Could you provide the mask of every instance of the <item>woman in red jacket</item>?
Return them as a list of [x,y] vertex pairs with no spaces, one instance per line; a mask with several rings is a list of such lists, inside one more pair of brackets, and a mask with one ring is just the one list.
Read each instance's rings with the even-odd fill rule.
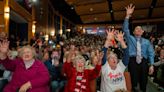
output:
[[[96,79],[99,75],[101,67],[101,59],[102,55],[96,56],[100,58],[99,59],[98,63],[95,68],[96,69],[91,70],[87,69],[85,69],[85,62],[86,62],[83,56],[79,54],[78,54],[72,59],[67,59],[67,60],[64,64],[64,74],[66,77],[68,82],[67,83],[65,87],[65,92],[91,92],[90,89],[90,85],[89,85],[91,80]],[[72,56],[73,55],[71,51],[70,52],[68,58]]]

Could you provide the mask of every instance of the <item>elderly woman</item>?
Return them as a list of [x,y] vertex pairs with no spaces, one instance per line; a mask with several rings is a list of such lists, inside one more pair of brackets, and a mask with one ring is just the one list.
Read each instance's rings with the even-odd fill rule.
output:
[[125,60],[124,58],[123,60],[119,60],[116,54],[111,51],[107,51],[108,47],[116,45],[114,43],[113,45],[113,40],[117,40],[121,45],[121,46],[124,50],[124,53],[125,54],[127,46],[126,45],[123,37],[124,33],[120,32],[116,33],[116,30],[114,29],[107,31],[107,35],[103,50],[104,54],[102,65],[101,80],[101,92],[129,92],[131,91],[127,91],[126,81],[125,79],[124,72],[126,68],[127,64],[128,66],[128,61],[123,61],[128,59],[126,59],[128,56],[126,55],[124,55]]
[[5,87],[3,92],[38,92],[49,92],[49,85],[48,87],[49,81],[49,74],[47,69],[42,62],[35,59],[35,55],[36,55],[35,51],[32,47],[28,46],[25,46],[19,50],[19,56],[20,58],[12,60],[7,57],[8,48],[9,46],[9,42],[7,41],[2,41],[4,42],[0,42],[0,63],[8,70],[12,71],[13,73],[13,75],[11,80],[7,86]]
[[75,55],[75,56],[72,60],[73,53],[75,52],[71,52],[74,50],[70,51],[66,61],[63,66],[64,66],[63,68],[63,72],[66,77],[68,81],[65,87],[65,88],[64,92],[91,92],[90,86],[89,85],[90,81],[96,79],[99,75],[101,67],[101,62],[102,56],[100,55],[96,65],[94,69],[90,70],[89,69],[85,69],[85,62],[86,62],[83,56],[79,54]]

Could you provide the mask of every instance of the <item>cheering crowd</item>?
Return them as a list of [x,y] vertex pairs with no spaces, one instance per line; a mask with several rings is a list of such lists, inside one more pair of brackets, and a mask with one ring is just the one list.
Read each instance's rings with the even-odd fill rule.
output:
[[7,35],[2,32],[0,35],[0,69],[5,71],[1,80],[0,86],[0,92],[95,92],[98,90],[102,92],[146,92],[146,89],[148,81],[148,76],[154,79],[153,81],[163,88],[164,80],[164,40],[163,36],[157,40],[152,40],[153,37],[149,40],[142,37],[144,32],[141,26],[136,26],[134,30],[132,35],[129,26],[129,20],[132,15],[134,11],[135,6],[131,4],[126,7],[126,14],[124,22],[122,31],[112,28],[107,29],[105,36],[89,35],[79,34],[71,38],[67,39],[61,39],[59,42],[51,40],[53,42],[47,42],[41,37],[33,40],[31,44],[20,47],[14,48],[10,48],[10,40],[7,39]]

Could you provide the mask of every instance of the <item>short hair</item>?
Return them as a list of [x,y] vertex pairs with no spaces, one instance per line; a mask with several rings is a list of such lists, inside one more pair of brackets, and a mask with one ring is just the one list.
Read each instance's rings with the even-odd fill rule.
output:
[[117,54],[113,53],[115,52],[110,51],[107,55],[107,60],[110,60],[108,59],[114,56],[118,59]]
[[86,60],[85,59],[82,55],[78,54],[78,56],[77,54],[73,60],[73,64],[75,65],[77,61],[81,60],[85,63]]
[[140,25],[138,25],[134,27],[134,29],[133,30],[134,32],[137,27],[141,27],[142,31],[143,29],[144,28]]
[[35,49],[31,46],[29,45],[25,45],[27,46],[23,46],[23,47],[19,49],[18,54],[19,58],[20,56],[21,58],[24,53],[24,49],[28,48],[29,49],[32,51],[33,58],[36,58],[36,53]]

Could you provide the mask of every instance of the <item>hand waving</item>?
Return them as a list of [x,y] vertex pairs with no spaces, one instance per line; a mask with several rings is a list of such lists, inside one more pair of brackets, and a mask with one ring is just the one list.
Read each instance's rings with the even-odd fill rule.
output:
[[110,41],[108,40],[113,40],[114,39],[114,35],[115,29],[110,30],[112,29],[110,29],[106,31],[107,35],[107,40]]
[[128,5],[126,8],[125,6],[126,12],[126,17],[128,17],[129,18],[132,14],[134,11],[135,6],[132,4]]
[[117,33],[115,37],[116,40],[120,42],[123,41],[124,41],[124,36],[123,38],[124,34],[121,30],[120,32]]
[[120,32],[119,32],[115,35],[115,39],[121,43],[121,47],[123,48],[127,48],[127,46],[124,40],[124,36],[123,38],[124,34],[121,30]]
[[117,30],[113,29],[105,32],[107,32],[107,38],[105,43],[105,47],[112,46],[113,47],[117,47],[116,44],[115,39],[115,35],[116,31]]
[[0,43],[0,53],[5,54],[8,52],[9,46],[9,41],[5,40],[1,42]]

